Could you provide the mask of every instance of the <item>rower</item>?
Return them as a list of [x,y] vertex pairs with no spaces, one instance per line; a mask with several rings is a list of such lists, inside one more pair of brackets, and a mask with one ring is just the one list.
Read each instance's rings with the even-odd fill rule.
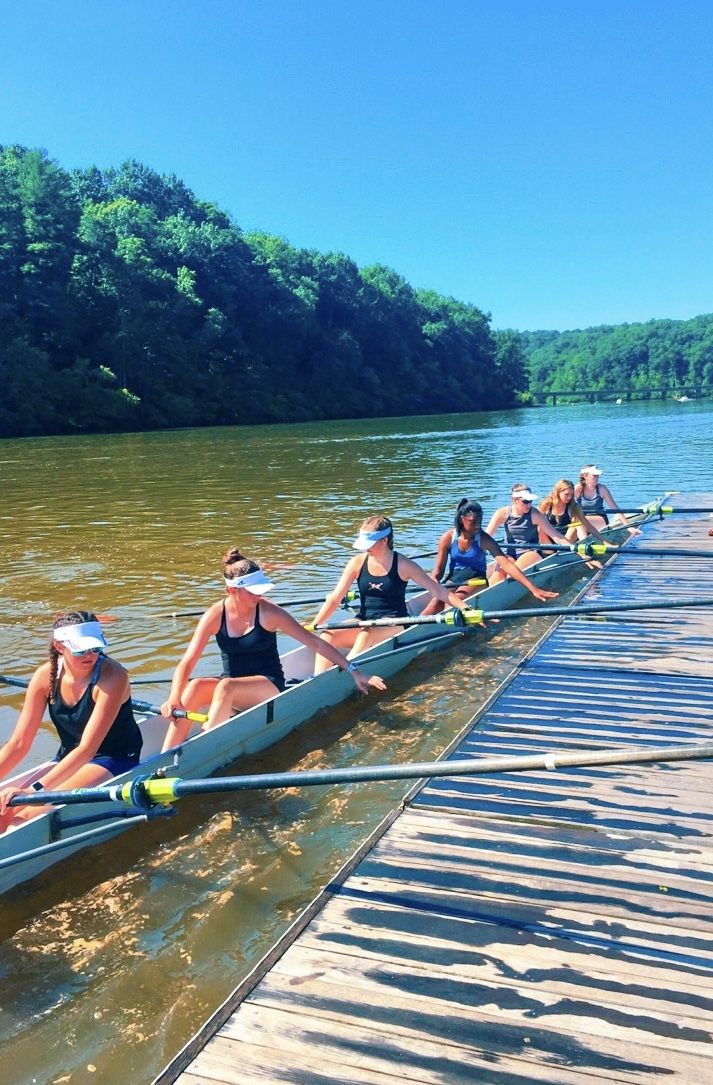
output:
[[[440,580],[448,566],[444,584],[465,600],[481,587],[487,586],[487,553],[494,557],[508,575],[528,589],[534,597],[541,601],[556,598],[558,593],[542,590],[533,583],[520,569],[514,559],[505,554],[491,535],[482,530],[482,508],[479,502],[463,498],[457,506],[453,528],[445,532],[439,540],[435,563],[432,575],[436,580]],[[444,608],[440,600],[434,599],[427,604],[422,613],[427,614],[437,613]]]
[[[575,498],[575,487],[573,481],[563,478],[557,481],[549,495],[540,502],[539,509],[553,527],[560,531],[565,531],[568,541],[593,537],[608,548],[617,549],[616,545],[605,539],[597,528],[589,519]],[[547,542],[544,532],[540,532],[540,542]]]
[[[196,712],[208,708],[208,718],[203,728],[207,730],[224,722],[236,714],[275,697],[286,688],[277,645],[277,633],[282,632],[324,656],[329,664],[348,671],[362,694],[372,689],[385,690],[385,682],[377,675],[367,678],[334,647],[303,627],[282,607],[263,598],[274,586],[256,562],[246,557],[234,546],[223,557],[224,598],[211,605],[200,618],[188,646],[175,670],[168,698],[161,706],[161,713],[171,720],[163,746],[164,751],[186,740],[191,726],[190,720],[173,718],[174,709]],[[221,653],[223,669],[221,676],[191,679],[192,673],[211,636],[215,638]]]
[[27,755],[36,736],[46,707],[60,739],[60,746],[53,766],[24,788],[8,786],[0,790],[0,833],[14,820],[28,820],[43,812],[47,807],[33,806],[18,810],[7,805],[11,798],[44,790],[66,790],[96,786],[139,765],[142,737],[131,708],[129,674],[120,664],[106,655],[107,642],[96,616],[92,612],[74,611],[58,615],[55,621],[49,648],[49,659],[35,671],[29,683],[19,718],[10,739],[0,751],[0,777],[4,777]]
[[[500,508],[493,514],[487,528],[487,534],[493,536],[502,526],[507,543],[519,545],[517,550],[514,545],[505,548],[507,555],[514,559],[520,569],[525,569],[539,560],[543,556],[537,548],[540,541],[540,531],[552,541],[562,545],[568,545],[568,539],[556,529],[539,510],[533,508],[533,502],[538,499],[527,484],[515,482],[511,491],[511,504]],[[506,572],[498,559],[489,574],[489,583],[494,584],[506,579]],[[520,550],[520,546],[528,548]]]
[[[392,522],[385,516],[373,515],[362,522],[358,536],[352,545],[358,552],[346,565],[333,591],[328,595],[313,621],[313,625],[321,625],[333,614],[352,585],[356,582],[360,598],[359,620],[406,617],[408,613],[405,597],[407,584],[411,580],[446,604],[459,609],[465,609],[465,603],[461,596],[435,581],[414,561],[394,550]],[[349,658],[357,655],[376,644],[403,631],[403,627],[390,626],[370,629],[336,629],[322,634],[323,638],[342,649],[349,649]],[[322,657],[316,661],[316,674],[327,668],[328,663]]]
[[[608,525],[609,520],[605,506],[613,510],[618,507],[608,487],[600,482],[602,470],[594,465],[585,465],[581,469],[578,483],[574,492],[575,499],[593,524],[600,529]],[[623,513],[618,512],[615,517],[628,531],[632,535],[642,534],[640,529],[634,526],[630,526],[626,517]]]

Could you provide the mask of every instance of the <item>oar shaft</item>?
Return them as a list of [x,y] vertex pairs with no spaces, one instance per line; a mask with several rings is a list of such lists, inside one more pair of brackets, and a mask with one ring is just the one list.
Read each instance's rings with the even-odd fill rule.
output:
[[486,611],[472,611],[471,613],[479,616],[481,620],[538,617],[551,617],[565,615],[577,616],[591,614],[648,610],[666,610],[680,608],[689,608],[713,606],[713,597],[690,597],[686,598],[661,599],[636,602],[601,604],[584,604],[576,606],[525,608],[514,610]]
[[531,550],[535,546],[547,552],[551,551],[560,552],[573,551],[584,558],[620,555],[624,557],[668,556],[681,557],[696,557],[713,558],[713,546],[709,549],[692,549],[669,547],[637,547],[627,546],[620,549],[613,549],[601,543],[588,543],[574,544],[570,546],[546,542],[535,544],[506,544],[513,549],[520,550]]
[[[660,513],[666,515],[696,513],[708,513],[713,512],[713,506],[691,507],[674,507],[667,505],[660,506],[655,505],[635,508],[625,508],[621,507],[611,508],[605,508],[604,511],[607,515],[619,513],[640,514],[653,513],[658,515]],[[592,515],[600,515],[597,513],[592,511]]]
[[482,775],[506,772],[549,771],[565,768],[709,759],[713,758],[713,743],[706,744],[663,747],[633,747],[572,753],[551,753],[513,757],[497,757],[388,765],[365,766],[297,772],[273,773],[198,780],[183,780],[179,778],[145,778],[120,786],[116,785],[70,791],[46,792],[12,798],[9,805],[83,804],[112,801],[132,802],[140,792],[148,803],[169,803],[180,798],[195,795],[255,790],[317,786],[409,779]]
[[439,614],[397,617],[388,617],[376,619],[355,620],[331,624],[321,624],[307,627],[316,632],[349,629],[364,629],[384,627],[409,627],[424,624],[435,624],[445,622],[446,618],[443,612]]

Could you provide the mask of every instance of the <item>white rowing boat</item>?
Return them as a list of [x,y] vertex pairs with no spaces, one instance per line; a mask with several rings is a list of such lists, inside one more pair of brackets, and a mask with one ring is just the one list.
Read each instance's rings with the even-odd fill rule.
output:
[[[203,778],[248,754],[254,754],[276,743],[320,711],[340,703],[354,693],[354,682],[346,672],[334,667],[314,677],[314,653],[302,645],[281,656],[288,688],[277,696],[239,714],[210,731],[197,730],[185,743],[165,753],[160,752],[168,723],[162,716],[139,717],[144,738],[143,758],[139,768],[115,778],[116,784],[164,770],[185,779]],[[118,811],[115,803],[93,805],[90,814],[75,805],[60,805],[0,835],[0,894],[30,880],[55,863],[92,844],[105,840],[148,818],[147,812],[136,809]],[[412,626],[366,651],[359,658],[365,668],[389,679],[417,657],[464,635],[445,624]],[[485,611],[511,609],[528,594],[526,589],[511,579],[474,593],[472,605]],[[526,574],[542,588],[549,587],[567,570],[583,561],[577,553],[559,552],[548,555],[529,568]],[[2,784],[26,787],[48,771],[49,762],[5,780]],[[410,596],[407,607],[412,615],[418,615],[431,597],[425,592]],[[657,516],[663,497],[638,516],[629,518],[631,523],[640,523]],[[623,534],[623,528],[608,530],[613,542]]]

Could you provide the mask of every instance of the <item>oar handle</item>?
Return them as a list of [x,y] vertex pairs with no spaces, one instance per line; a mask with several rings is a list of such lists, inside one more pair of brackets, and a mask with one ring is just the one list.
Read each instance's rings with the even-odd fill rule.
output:
[[[193,722],[202,723],[207,722],[208,716],[201,713],[192,712],[181,709],[173,709],[172,714],[173,718],[178,718],[187,719]],[[146,701],[131,699],[131,706],[141,712],[151,713],[157,715],[161,715],[161,707]]]

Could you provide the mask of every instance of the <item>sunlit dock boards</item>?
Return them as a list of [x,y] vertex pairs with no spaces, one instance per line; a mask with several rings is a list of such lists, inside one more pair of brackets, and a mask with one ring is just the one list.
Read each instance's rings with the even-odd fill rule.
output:
[[[429,781],[284,951],[278,946],[261,981],[246,983],[221,1015],[226,1024],[202,1049],[196,1041],[159,1080],[184,1085],[353,1082],[494,1083],[674,1082],[701,1085],[712,1079],[713,1033],[713,764],[694,761],[655,766],[621,766]],[[713,609],[617,613],[603,620],[564,619],[492,702],[451,756],[456,757],[705,742],[713,735]],[[587,602],[713,594],[713,560],[661,557],[648,562],[617,559],[589,590]],[[652,524],[634,545],[713,548],[706,517],[692,514]],[[713,504],[713,494],[696,494],[676,504]]]

